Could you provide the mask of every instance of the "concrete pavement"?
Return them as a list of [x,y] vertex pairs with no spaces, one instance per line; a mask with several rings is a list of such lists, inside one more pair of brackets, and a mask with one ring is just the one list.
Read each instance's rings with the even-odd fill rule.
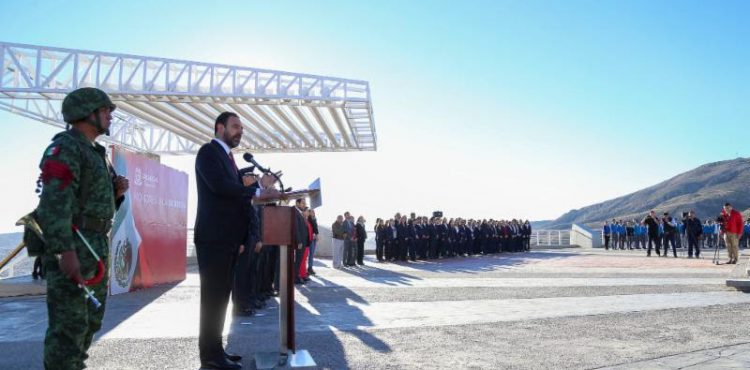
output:
[[[368,256],[365,267],[342,270],[329,269],[330,261],[322,260],[316,268],[319,275],[296,291],[298,346],[309,350],[322,369],[463,369],[508,368],[531,369],[564,368],[683,368],[720,368],[750,364],[742,353],[750,339],[744,323],[750,321],[750,296],[723,285],[735,266],[712,265],[710,259],[697,260],[645,257],[643,251],[590,251],[573,249],[381,265]],[[89,369],[197,369],[198,280],[194,270],[183,283],[110,297],[104,326],[90,352]],[[42,297],[0,299],[0,351],[1,369],[40,368],[42,343],[46,321],[46,310]],[[245,368],[253,369],[252,354],[277,349],[277,306],[273,303],[254,318],[229,319],[225,332],[228,348],[245,356]]]

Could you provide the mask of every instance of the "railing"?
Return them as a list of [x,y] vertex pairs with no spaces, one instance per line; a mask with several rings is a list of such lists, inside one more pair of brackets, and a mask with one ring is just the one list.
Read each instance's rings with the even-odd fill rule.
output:
[[24,246],[20,245],[12,250],[7,256],[3,256],[3,259],[0,263],[0,279],[6,279],[26,275],[30,275],[33,267],[33,259],[29,258],[27,254],[23,252]]
[[570,246],[570,230],[536,230],[532,232],[530,244],[536,246]]
[[[532,232],[530,244],[534,246],[571,246],[571,234],[570,230],[536,230]],[[25,253],[21,252],[5,264],[0,271],[0,279],[4,279],[31,274],[33,259],[28,257]],[[188,257],[195,256],[195,247],[193,242],[194,230],[192,227],[187,230],[187,246],[186,253]],[[374,249],[374,236],[372,232],[368,231],[369,236],[367,242],[366,249]]]
[[187,246],[186,253],[187,257],[197,256],[196,255],[194,240],[194,228],[188,228],[187,231]]
[[[23,250],[25,246],[19,250],[13,249],[5,256],[0,255],[1,260],[0,261],[0,279],[6,279],[31,275],[33,268],[34,259],[29,257]],[[186,255],[189,257],[195,256],[195,247],[193,241],[194,229],[188,228]]]

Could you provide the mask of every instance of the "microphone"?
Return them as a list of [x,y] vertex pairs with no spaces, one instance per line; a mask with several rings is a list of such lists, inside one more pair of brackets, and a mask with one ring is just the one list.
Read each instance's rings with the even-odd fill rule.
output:
[[254,157],[251,153],[247,152],[243,154],[243,159],[247,162],[253,164],[257,169],[265,174],[269,174],[273,176],[279,183],[282,193],[289,192],[293,189],[291,188],[284,188],[283,183],[278,175],[269,169],[262,166],[255,161]]
[[243,159],[247,162],[253,164],[257,169],[264,173],[266,173],[270,172],[270,171],[259,164],[255,161],[254,157],[251,153],[247,152],[243,154]]

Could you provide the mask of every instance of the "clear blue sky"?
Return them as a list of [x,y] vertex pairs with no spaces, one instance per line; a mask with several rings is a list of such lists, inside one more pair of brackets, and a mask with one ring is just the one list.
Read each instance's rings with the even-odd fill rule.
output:
[[[750,156],[750,21],[750,2],[744,1],[368,1],[104,1],[4,1],[0,2],[0,38],[4,41],[225,63],[366,80],[370,81],[380,149],[376,153],[293,154],[257,156],[272,167],[285,169],[290,184],[300,187],[321,174],[325,194],[324,221],[347,209],[372,219],[399,211],[429,212],[440,208],[451,216],[554,218],[571,209],[629,193],[707,162]],[[35,165],[55,129],[2,111],[0,133],[5,145],[0,148],[2,180],[0,231],[11,231],[16,217],[34,206]],[[191,173],[193,158],[164,158],[164,162]]]

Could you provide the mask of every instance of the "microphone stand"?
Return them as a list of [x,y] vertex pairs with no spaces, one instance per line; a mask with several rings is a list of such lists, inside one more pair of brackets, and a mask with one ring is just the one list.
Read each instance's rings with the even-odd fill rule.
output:
[[287,189],[284,186],[282,181],[280,177],[269,168],[268,169],[262,168],[258,168],[266,175],[270,175],[274,177],[279,183],[280,185],[280,192],[283,194],[289,191],[291,191],[291,188]]
[[291,188],[285,188],[282,181],[279,176],[275,173],[269,168],[266,168],[257,163],[254,159],[254,157],[251,153],[247,152],[242,156],[245,160],[251,163],[262,172],[266,175],[270,175],[274,177],[276,181],[278,181],[280,185],[280,193],[283,194],[291,191]]

